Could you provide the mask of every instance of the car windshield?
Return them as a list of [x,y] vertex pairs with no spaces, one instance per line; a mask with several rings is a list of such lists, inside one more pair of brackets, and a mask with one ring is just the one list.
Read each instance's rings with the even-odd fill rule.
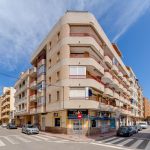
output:
[[34,128],[34,126],[32,125],[27,125],[28,128]]
[[128,128],[126,127],[121,127],[119,130],[124,132],[127,131]]

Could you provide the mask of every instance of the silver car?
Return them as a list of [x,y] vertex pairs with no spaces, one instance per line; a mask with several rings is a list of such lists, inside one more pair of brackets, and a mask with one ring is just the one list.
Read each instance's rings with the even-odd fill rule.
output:
[[29,135],[32,134],[38,134],[39,133],[39,129],[35,126],[30,124],[25,124],[27,125],[23,125],[22,129],[22,133],[25,133]]

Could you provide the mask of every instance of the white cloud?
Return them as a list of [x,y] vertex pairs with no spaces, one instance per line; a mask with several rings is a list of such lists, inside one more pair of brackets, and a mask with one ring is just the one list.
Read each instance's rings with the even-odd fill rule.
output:
[[82,10],[87,10],[91,11],[102,24],[102,25],[106,26],[106,32],[110,32],[112,36],[114,41],[117,41],[127,30],[133,23],[137,21],[139,17],[145,13],[149,6],[150,0],[141,1],[141,0],[124,1],[116,0],[112,0],[108,2],[108,0],[35,0],[37,1],[29,0],[0,0],[0,65],[3,69],[6,68],[10,70],[16,69],[22,65],[27,66],[29,62],[31,54],[39,44],[59,18],[62,16],[67,9]]

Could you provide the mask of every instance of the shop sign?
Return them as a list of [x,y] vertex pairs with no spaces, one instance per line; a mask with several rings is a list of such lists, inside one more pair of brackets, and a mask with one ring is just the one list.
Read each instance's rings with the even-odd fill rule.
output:
[[82,116],[82,118],[88,118],[88,110],[68,110],[68,119],[78,119],[78,114],[81,114]]

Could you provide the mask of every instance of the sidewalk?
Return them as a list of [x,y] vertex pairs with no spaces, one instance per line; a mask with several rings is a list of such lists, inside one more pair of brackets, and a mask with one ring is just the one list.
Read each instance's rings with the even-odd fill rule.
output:
[[69,140],[77,142],[89,142],[96,141],[109,137],[116,135],[116,132],[112,132],[108,133],[95,135],[91,136],[76,135],[71,135],[61,134],[57,134],[51,133],[40,131],[41,134],[47,135],[59,138],[66,139],[64,140]]

